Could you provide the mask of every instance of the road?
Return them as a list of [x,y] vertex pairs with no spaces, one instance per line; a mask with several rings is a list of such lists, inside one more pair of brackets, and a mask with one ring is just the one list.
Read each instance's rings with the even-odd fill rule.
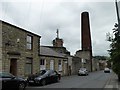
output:
[[[99,71],[90,73],[89,74],[88,76],[77,76],[79,75],[66,76],[62,77],[60,82],[58,83],[53,83],[48,85],[42,86],[31,86],[27,87],[27,89],[25,90],[31,90],[37,88],[104,88],[108,82],[109,80],[114,74],[113,72],[109,73],[105,73],[102,71]],[[30,89],[31,88],[33,89]]]

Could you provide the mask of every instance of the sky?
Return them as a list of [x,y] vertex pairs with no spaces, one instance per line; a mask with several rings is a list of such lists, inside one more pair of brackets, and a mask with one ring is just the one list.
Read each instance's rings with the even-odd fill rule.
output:
[[81,50],[81,13],[86,11],[89,12],[90,24],[91,35],[92,43],[93,56],[99,55],[104,56],[108,56],[108,51],[110,43],[106,39],[106,33],[110,32],[111,34],[115,23],[117,23],[117,17],[116,13],[115,0],[9,0],[1,0],[0,3],[0,19],[7,22],[22,28],[28,31],[30,31],[41,36],[41,43],[39,44],[46,46],[52,46],[52,40],[56,38],[57,34],[56,35],[56,30],[59,29],[59,38],[62,38],[64,41],[64,47],[66,47],[68,51],[70,51],[72,56],[73,55],[74,55],[76,51]]

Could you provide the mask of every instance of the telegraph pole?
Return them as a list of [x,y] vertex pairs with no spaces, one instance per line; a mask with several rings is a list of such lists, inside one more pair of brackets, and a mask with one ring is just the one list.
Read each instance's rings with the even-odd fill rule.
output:
[[118,28],[119,34],[120,36],[120,16],[119,18],[120,14],[119,16],[120,13],[118,8],[118,4],[117,0],[115,2],[117,15],[118,24]]

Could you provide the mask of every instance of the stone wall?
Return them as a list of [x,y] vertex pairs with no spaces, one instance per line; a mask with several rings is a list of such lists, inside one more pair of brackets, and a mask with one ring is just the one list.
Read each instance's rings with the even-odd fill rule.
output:
[[[66,68],[64,60],[66,60],[64,58],[56,57],[42,56],[40,56],[41,58],[46,60],[46,67],[45,65],[46,69],[50,69],[50,61],[53,60],[54,62],[54,70],[55,70],[61,74],[63,76],[67,74],[67,73],[63,71],[66,69]],[[58,61],[61,60],[62,60],[62,71],[59,71],[58,66]]]
[[72,60],[72,74],[78,74],[78,71],[82,66],[81,58],[77,57],[73,57]]
[[84,60],[85,60],[84,67],[86,67],[90,72],[91,70],[91,57],[90,59],[91,55],[90,57],[90,51],[77,51],[75,55],[75,56],[79,57]]
[[99,60],[95,59],[92,59],[93,67],[93,71],[99,71],[100,70],[99,65]]
[[[39,46],[40,38],[41,37],[37,35],[27,31],[20,28],[7,23],[4,23],[3,21],[2,28],[2,34],[3,32],[2,38],[2,42],[3,40],[2,45],[3,45],[2,50],[3,51],[2,54],[3,58],[2,56],[2,60],[3,62],[2,63],[3,71],[5,71],[9,72],[10,70],[10,61],[12,58],[16,58],[17,60],[17,75],[23,76],[27,76],[25,70],[26,57],[27,58],[31,58],[33,59],[32,64],[32,73],[37,73],[35,72],[39,71],[39,62],[40,58],[39,53],[40,49],[39,51],[40,44]],[[33,48],[32,50],[28,50],[26,45],[27,35],[31,35],[33,38]]]

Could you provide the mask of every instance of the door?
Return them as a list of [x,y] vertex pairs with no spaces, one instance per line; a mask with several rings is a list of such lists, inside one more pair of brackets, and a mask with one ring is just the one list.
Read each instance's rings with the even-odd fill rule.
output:
[[10,62],[10,73],[16,76],[17,74],[17,59],[11,59]]
[[68,75],[68,64],[66,60],[64,63],[64,75]]
[[50,69],[53,70],[54,70],[54,60],[51,60],[50,63]]

